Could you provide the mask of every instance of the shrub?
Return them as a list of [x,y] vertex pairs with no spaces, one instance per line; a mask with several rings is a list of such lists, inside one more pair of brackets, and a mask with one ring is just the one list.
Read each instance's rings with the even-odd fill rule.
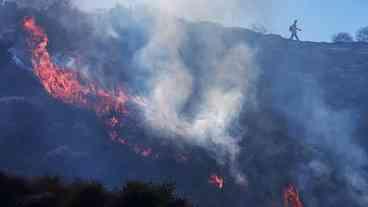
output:
[[0,172],[0,181],[1,185],[0,192],[0,207],[11,207],[15,206],[22,207],[136,207],[144,206],[155,207],[189,207],[193,206],[187,200],[179,198],[175,195],[175,187],[171,184],[167,184],[157,185],[140,182],[131,182],[126,184],[121,190],[115,191],[107,191],[102,184],[94,182],[88,182],[78,181],[71,184],[63,183],[61,179],[57,177],[40,177],[29,180],[24,179],[7,175]]
[[368,42],[368,26],[364,27],[363,27],[358,30],[356,34],[356,40],[360,42]]
[[62,181],[59,177],[53,176],[46,176],[42,177],[38,177],[31,180],[31,185],[33,193],[39,193],[46,192],[58,194],[62,194],[66,192],[67,191],[66,187],[62,182]]
[[18,201],[18,198],[26,195],[31,192],[30,191],[27,182],[23,179],[11,176],[6,175],[2,173],[0,173],[0,181],[1,185],[0,190],[0,203],[2,207],[7,207],[16,206]]
[[139,206],[162,207],[189,207],[191,206],[186,200],[182,199],[176,198],[174,193],[175,189],[174,185],[168,184],[158,185],[148,184],[140,182],[129,182],[119,193],[118,191],[117,197],[112,207],[122,207]]
[[94,182],[83,182],[79,182],[73,183],[70,188],[69,192],[64,205],[66,207],[99,207],[104,206],[105,202],[106,204],[107,193],[102,185]]
[[339,32],[341,33],[336,34],[332,37],[332,41],[336,43],[340,43],[345,42],[343,43],[352,42],[354,41],[352,36],[348,33],[344,32]]

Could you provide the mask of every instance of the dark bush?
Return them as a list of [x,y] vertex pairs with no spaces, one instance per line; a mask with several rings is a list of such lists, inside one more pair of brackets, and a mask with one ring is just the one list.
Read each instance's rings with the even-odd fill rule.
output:
[[27,182],[23,179],[11,176],[6,175],[2,173],[0,173],[0,206],[5,207],[12,207],[16,205],[17,205],[18,199],[19,198],[31,193],[30,189]]
[[126,184],[121,190],[113,191],[106,190],[103,185],[95,182],[89,182],[79,181],[69,184],[63,183],[61,179],[57,177],[42,177],[34,178],[29,180],[0,173],[0,207],[12,207],[16,206],[21,207],[189,207],[193,206],[187,200],[177,197],[175,193],[175,187],[171,184],[164,184],[158,185],[139,182],[131,182]]
[[38,177],[31,180],[32,189],[34,193],[38,193],[47,192],[58,194],[62,194],[66,193],[67,189],[67,187],[63,184],[61,179],[59,177],[53,176],[46,176],[42,177]]
[[106,203],[107,193],[102,185],[94,182],[87,183],[85,182],[77,182],[72,184],[65,202],[63,206],[68,207],[102,207]]
[[175,188],[171,185],[158,185],[148,184],[140,182],[131,182],[126,185],[119,193],[118,191],[116,202],[111,206],[114,207],[137,206],[163,207],[168,207],[177,200],[174,196],[174,192]]
[[332,41],[336,43],[342,43],[353,42],[354,40],[352,36],[348,33],[344,32],[339,32],[341,33],[336,34],[332,37]]
[[368,42],[368,26],[364,27],[363,27],[358,30],[356,34],[356,40],[359,42]]

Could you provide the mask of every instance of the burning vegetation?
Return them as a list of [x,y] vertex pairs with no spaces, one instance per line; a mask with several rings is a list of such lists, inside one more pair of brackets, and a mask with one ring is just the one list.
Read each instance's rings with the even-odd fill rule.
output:
[[284,189],[284,207],[303,207],[303,204],[300,199],[298,191],[294,185],[290,184]]
[[[120,24],[113,25],[114,37],[111,42],[89,31],[90,19],[95,20],[95,14],[86,15],[65,7],[52,7],[39,10],[17,9],[9,6],[0,6],[3,32],[5,28],[17,28],[21,17],[31,14],[36,16],[25,18],[21,25],[25,30],[32,60],[34,77],[18,69],[29,66],[23,43],[9,43],[7,38],[0,39],[1,64],[1,117],[2,169],[33,175],[45,172],[52,175],[59,173],[64,176],[93,177],[109,185],[116,185],[121,177],[128,179],[159,179],[173,178],[182,191],[213,207],[220,201],[237,207],[246,204],[253,206],[296,207],[305,205],[328,206],[364,206],[362,198],[367,193],[359,187],[364,182],[351,182],[350,172],[356,173],[358,180],[364,181],[364,159],[353,159],[358,153],[340,153],[339,148],[331,148],[330,141],[335,143],[336,133],[340,143],[348,143],[346,152],[360,152],[361,147],[351,143],[360,143],[366,133],[359,118],[350,117],[351,108],[358,114],[366,114],[364,90],[356,90],[351,93],[351,88],[364,88],[364,64],[358,61],[366,59],[366,46],[310,43],[291,45],[278,37],[257,35],[238,28],[234,29],[199,23],[178,24],[184,26],[184,42],[179,45],[178,60],[201,81],[213,82],[207,71],[212,72],[213,60],[227,53],[222,47],[219,52],[211,46],[220,39],[227,47],[244,43],[258,49],[256,56],[261,75],[253,87],[258,90],[253,98],[257,101],[257,109],[247,109],[239,115],[239,123],[233,128],[241,130],[239,166],[246,173],[249,183],[247,187],[236,185],[226,166],[221,166],[200,149],[186,147],[169,149],[170,141],[157,139],[160,134],[147,130],[143,131],[141,123],[136,123],[136,113],[130,109],[130,103],[138,108],[152,107],[152,103],[142,98],[127,95],[129,83],[138,90],[147,90],[140,85],[141,79],[128,79],[136,74],[135,54],[148,46],[158,46],[147,41],[157,39],[172,47],[172,42],[164,40],[165,32],[157,38],[153,33],[146,34],[146,26],[137,21],[138,12],[130,20],[131,11],[117,8],[104,14],[98,13],[98,20],[115,21]],[[78,68],[85,62],[94,64],[90,75],[102,72],[115,83],[121,80],[132,81],[122,87],[106,88],[98,81],[84,77]],[[61,57],[75,57],[72,68],[58,64],[53,53],[48,49],[50,41]],[[302,192],[295,185],[279,186],[286,180],[296,180],[301,173],[307,180]],[[65,104],[49,104],[49,97],[41,95],[46,93],[57,101]],[[191,100],[185,107],[196,109],[195,104],[201,100]],[[312,148],[304,140],[317,137]],[[74,109],[68,105],[89,110],[90,114]],[[326,63],[330,64],[337,70],[325,70]],[[155,56],[162,47],[149,50]],[[313,124],[309,120],[326,123],[322,126]],[[284,56],[296,60],[286,64]],[[11,36],[18,37],[20,30],[16,29]],[[321,55],[311,57],[308,50]],[[64,24],[72,19],[76,20],[72,25]],[[344,168],[346,160],[355,160]],[[303,104],[306,97],[313,104]],[[203,84],[194,80],[195,87]],[[114,68],[127,68],[114,72]],[[313,62],[313,70],[307,67]],[[182,155],[177,150],[186,150]],[[217,199],[206,199],[218,195]],[[107,31],[97,27],[102,33]],[[285,96],[290,100],[285,104]],[[281,50],[285,53],[273,53]],[[286,94],[280,97],[280,91]],[[341,103],[334,97],[340,97]],[[20,63],[13,58],[19,58]]]
[[[135,153],[143,157],[149,157],[156,159],[160,157],[152,148],[137,144],[131,143],[120,134],[121,121],[128,112],[124,106],[130,100],[140,106],[145,106],[141,98],[137,97],[131,97],[126,94],[122,88],[117,88],[114,92],[104,89],[96,83],[87,80],[80,74],[72,70],[58,67],[52,60],[47,48],[49,40],[43,29],[38,25],[33,17],[26,17],[23,22],[23,26],[30,36],[28,43],[31,48],[32,56],[33,71],[38,78],[45,89],[52,97],[65,103],[74,105],[83,108],[94,111],[102,121],[112,141],[129,147]],[[224,179],[216,175],[211,175],[210,181],[215,187],[222,189],[224,185]],[[189,157],[179,154],[180,161],[187,161]]]
[[[131,99],[122,88],[118,88],[113,91],[110,91],[103,88],[96,83],[85,79],[82,75],[72,70],[58,67],[52,60],[47,48],[49,40],[43,29],[38,25],[33,17],[26,17],[23,22],[23,26],[30,35],[28,43],[31,46],[32,56],[33,71],[38,78],[45,89],[51,96],[65,103],[88,109],[96,112],[97,116],[102,120],[112,141],[117,143],[126,145],[132,148],[134,152],[145,157],[154,156],[153,149],[130,143],[120,135],[118,131],[121,126],[121,121],[128,112],[126,111],[125,104]],[[136,102],[137,98],[133,98],[133,102]]]
[[[129,147],[135,153],[144,157],[159,158],[159,154],[151,148],[136,144],[131,143],[120,134],[121,123],[125,116],[128,112],[125,107],[126,103],[130,101],[141,107],[145,107],[145,102],[139,97],[132,97],[126,94],[124,89],[118,88],[113,91],[105,89],[98,84],[85,79],[82,75],[75,71],[57,66],[52,60],[47,48],[49,40],[43,29],[38,25],[33,17],[26,17],[23,22],[23,26],[30,36],[28,43],[31,49],[32,55],[33,72],[37,76],[45,90],[54,98],[68,104],[71,104],[83,108],[94,111],[101,120],[107,130],[112,141]],[[297,189],[292,185],[288,185],[283,194],[285,207],[303,207]],[[217,188],[222,190],[225,184],[223,176],[213,174],[209,177],[208,182]],[[186,161],[190,158],[180,154],[178,160]]]
[[214,175],[211,175],[209,179],[209,183],[213,184],[216,187],[220,189],[223,189],[224,185],[224,178],[218,175],[212,174]]
[[41,82],[46,91],[53,97],[66,103],[84,107],[95,111],[99,117],[106,117],[111,120],[114,125],[118,125],[119,119],[126,111],[124,106],[129,97],[125,94],[124,90],[119,88],[112,92],[99,87],[98,84],[87,81],[78,73],[71,70],[59,68],[58,66],[53,63],[47,49],[48,43],[48,38],[42,28],[37,25],[33,17],[28,17],[24,19],[23,25],[30,35],[30,41],[28,42],[32,50],[32,60],[34,72]]

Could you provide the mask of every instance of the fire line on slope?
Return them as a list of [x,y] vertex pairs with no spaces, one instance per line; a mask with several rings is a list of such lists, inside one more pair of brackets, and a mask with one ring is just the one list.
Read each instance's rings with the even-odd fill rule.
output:
[[35,19],[31,17],[24,18],[23,27],[29,32],[31,36],[29,43],[32,49],[32,60],[34,72],[41,82],[46,91],[53,97],[66,103],[72,104],[87,108],[95,111],[99,117],[109,116],[113,112],[120,116],[127,112],[125,111],[124,104],[128,101],[128,97],[121,88],[113,92],[108,91],[103,89],[96,84],[83,80],[83,77],[78,73],[71,70],[63,69],[60,68],[52,62],[51,58],[47,50],[48,42],[48,38],[42,29],[36,24]]
[[117,143],[126,145],[132,148],[134,152],[145,157],[148,157],[154,154],[152,149],[135,144],[131,144],[119,135],[118,129],[121,125],[121,121],[128,112],[125,108],[125,105],[131,98],[125,93],[123,89],[119,88],[114,91],[109,91],[104,89],[97,84],[84,79],[80,74],[72,70],[60,68],[55,64],[53,63],[47,48],[49,40],[46,34],[41,27],[37,25],[36,20],[32,17],[26,17],[23,22],[23,26],[30,35],[28,42],[31,48],[32,56],[33,71],[38,78],[45,89],[50,95],[56,99],[68,104],[72,104],[82,108],[86,108],[95,111],[97,115],[103,122],[108,131],[110,138]]
[[[47,49],[49,39],[43,29],[38,25],[33,17],[26,17],[23,21],[23,26],[30,36],[28,43],[31,49],[33,70],[34,73],[40,81],[46,92],[56,99],[68,104],[71,104],[83,108],[94,111],[104,124],[112,141],[129,147],[137,154],[146,157],[150,157],[154,159],[159,158],[159,154],[154,152],[152,148],[142,146],[142,145],[130,143],[120,135],[119,130],[121,126],[121,121],[128,112],[125,107],[126,103],[130,101],[140,106],[145,106],[145,102],[139,97],[129,97],[122,88],[118,88],[114,91],[110,91],[102,88],[98,84],[85,79],[81,74],[73,70],[61,68],[54,63]],[[224,179],[216,175],[210,175],[209,182],[221,190],[224,186]],[[185,162],[189,159],[187,156],[179,154],[178,159]]]

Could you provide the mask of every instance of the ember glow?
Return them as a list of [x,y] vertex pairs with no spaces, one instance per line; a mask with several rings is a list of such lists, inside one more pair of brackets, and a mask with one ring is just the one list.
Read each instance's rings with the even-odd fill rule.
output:
[[284,190],[284,207],[303,207],[303,204],[300,199],[299,194],[296,188],[296,187],[291,184],[289,184]]
[[220,189],[223,189],[224,185],[224,178],[220,176],[216,175],[211,175],[209,179],[209,183],[213,184],[215,186]]

